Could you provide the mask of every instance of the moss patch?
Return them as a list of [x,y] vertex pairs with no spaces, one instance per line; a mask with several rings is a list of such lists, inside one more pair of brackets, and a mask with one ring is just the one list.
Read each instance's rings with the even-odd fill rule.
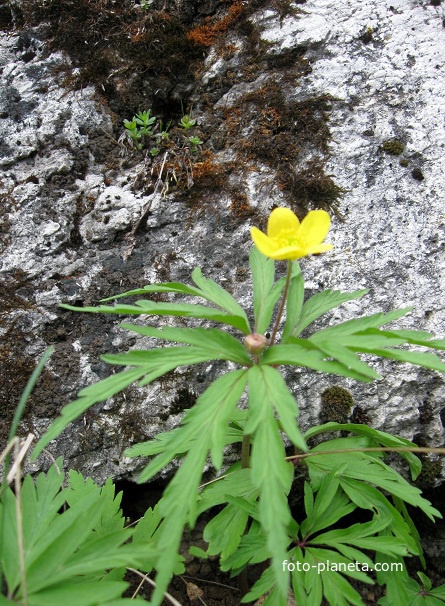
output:
[[[48,51],[63,50],[70,58],[64,69],[64,84],[77,88],[90,84],[96,85],[98,98],[115,114],[116,140],[123,132],[122,120],[149,108],[165,125],[170,120],[177,121],[182,112],[181,103],[189,112],[192,98],[197,116],[208,111],[212,118],[197,134],[204,142],[203,149],[209,154],[225,148],[237,150],[236,167],[209,155],[193,154],[193,158],[183,158],[180,154],[164,163],[150,159],[144,177],[138,180],[136,187],[148,188],[154,184],[162,169],[166,193],[178,188],[183,192],[193,186],[194,192],[189,198],[196,212],[203,193],[216,199],[221,189],[230,194],[233,182],[237,182],[234,190],[240,193],[240,182],[245,181],[247,170],[261,169],[265,164],[276,173],[279,186],[300,218],[312,207],[336,211],[343,191],[323,169],[329,154],[329,115],[332,99],[327,95],[304,98],[303,90],[292,100],[299,79],[311,71],[310,63],[305,57],[305,48],[299,47],[281,52],[268,52],[268,43],[261,39],[261,29],[251,17],[254,12],[266,7],[275,11],[281,19],[302,12],[289,0],[255,0],[246,4],[237,0],[209,3],[168,0],[153,0],[148,10],[130,0],[60,0],[56,2],[41,0],[22,0],[22,23],[27,26],[40,24],[46,38]],[[213,106],[234,84],[253,81],[261,74],[271,74],[267,82],[254,91],[245,94],[230,107],[218,112]],[[216,80],[202,82],[203,64],[211,45],[227,66]],[[238,215],[240,206],[237,202],[229,211]]]
[[382,144],[381,149],[386,153],[390,155],[398,156],[402,154],[405,148],[405,146],[402,142],[397,139],[392,139],[386,141]]
[[332,422],[343,423],[347,423],[354,401],[351,393],[347,390],[339,386],[334,385],[323,392],[321,396],[321,402],[320,421],[323,423]]

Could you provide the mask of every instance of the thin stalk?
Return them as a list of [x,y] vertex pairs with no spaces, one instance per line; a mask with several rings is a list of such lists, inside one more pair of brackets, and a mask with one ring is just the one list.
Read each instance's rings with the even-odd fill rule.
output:
[[[133,568],[128,567],[127,569],[142,578],[142,581],[133,594],[131,599],[134,599],[138,594],[143,583],[146,582],[152,586],[152,587],[156,587],[156,583],[149,577],[145,574]],[[182,606],[172,595],[167,592],[164,592],[164,596],[169,602],[175,606]]]
[[242,445],[241,456],[241,460],[242,468],[245,469],[250,467],[250,438],[251,438],[250,434],[243,436]]
[[[21,583],[22,599],[22,603],[24,606],[28,606],[28,597],[26,573],[25,558],[25,551],[23,531],[22,500],[21,502],[21,479],[20,466],[18,466],[15,473],[15,491],[16,513],[17,537],[17,544],[19,559],[19,564]],[[15,446],[15,458],[18,459],[19,455],[19,443],[17,439]]]
[[[54,351],[54,347],[48,347],[32,374],[26,385],[14,415],[9,434],[8,441],[11,441],[15,436],[21,419],[28,399],[47,361]],[[7,477],[10,464],[10,456],[8,455],[5,460],[4,471],[4,481]]]
[[288,260],[286,279],[281,301],[272,333],[269,343],[269,347],[274,344],[277,333],[286,302],[289,289],[292,272],[293,264],[293,260]]
[[[242,469],[250,468],[250,441],[251,437],[249,433],[245,435],[243,435],[241,455],[241,461]],[[240,591],[242,596],[246,595],[249,591],[248,577],[247,572],[247,568],[244,568],[240,573],[238,578]]]

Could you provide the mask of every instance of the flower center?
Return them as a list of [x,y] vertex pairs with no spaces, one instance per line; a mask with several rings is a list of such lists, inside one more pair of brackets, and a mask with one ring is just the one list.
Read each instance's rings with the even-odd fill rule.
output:
[[294,229],[282,229],[279,235],[273,238],[273,239],[280,248],[290,247],[291,246],[304,247],[305,243],[304,238]]

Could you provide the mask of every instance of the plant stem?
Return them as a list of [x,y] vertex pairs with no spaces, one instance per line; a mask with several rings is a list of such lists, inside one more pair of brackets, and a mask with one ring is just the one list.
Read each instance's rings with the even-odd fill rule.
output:
[[287,298],[291,277],[292,274],[293,262],[292,260],[288,260],[286,279],[282,297],[279,309],[277,315],[272,334],[270,339],[269,346],[271,346],[274,344],[276,336],[281,319],[284,309]]
[[[21,492],[21,481],[20,466],[18,466],[15,475],[15,493],[16,515],[17,537],[17,547],[19,559],[19,567],[21,584],[22,602],[24,606],[29,606],[28,597],[26,571],[25,556],[25,550],[23,530],[23,522]],[[18,439],[15,444],[15,458],[18,459],[19,451],[20,447]]]
[[242,468],[244,469],[249,468],[250,464],[250,434],[243,436],[242,444],[241,459]]
[[393,452],[400,453],[409,452],[414,454],[419,453],[433,453],[445,455],[445,448],[423,447],[367,447],[363,448],[340,449],[328,450],[312,451],[291,456],[285,458],[285,461],[298,460],[310,457],[323,455],[323,456],[335,454],[370,452]]
[[[243,469],[249,468],[250,464],[250,434],[245,434],[247,435],[243,435],[241,455],[241,464]],[[242,596],[246,595],[249,591],[248,579],[247,572],[247,568],[246,568],[240,572],[239,577],[239,585]],[[245,531],[247,533],[247,527]]]

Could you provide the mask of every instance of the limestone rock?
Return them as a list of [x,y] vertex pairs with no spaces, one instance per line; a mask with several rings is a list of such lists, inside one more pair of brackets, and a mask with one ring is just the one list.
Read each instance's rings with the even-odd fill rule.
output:
[[[377,0],[343,3],[332,0],[308,0],[300,11],[284,18],[267,2],[242,22],[242,28],[234,21],[222,46],[202,47],[202,70],[187,83],[169,83],[161,93],[179,112],[178,93],[186,94],[208,154],[197,163],[183,152],[183,165],[164,166],[118,144],[125,118],[150,106],[124,109],[113,96],[114,110],[105,104],[106,84],[72,89],[57,76],[68,60],[61,52],[45,52],[47,41],[38,27],[3,30],[0,52],[0,163],[2,167],[0,205],[2,305],[1,324],[8,374],[22,362],[23,376],[2,392],[11,412],[34,361],[50,343],[57,348],[23,425],[41,432],[82,387],[108,375],[111,370],[99,359],[101,353],[154,346],[119,329],[117,318],[68,313],[57,308],[60,302],[91,305],[103,298],[156,281],[189,281],[190,272],[199,264],[206,275],[230,289],[243,305],[251,306],[247,273],[251,223],[261,226],[273,205],[294,204],[282,177],[295,175],[296,189],[306,169],[325,163],[324,185],[328,174],[345,192],[335,215],[330,240],[335,246],[333,253],[301,261],[309,295],[326,287],[348,291],[370,287],[370,295],[331,313],[330,322],[398,307],[413,306],[413,312],[398,325],[428,330],[443,338],[445,331],[445,313],[443,300],[445,220],[443,197],[445,174],[443,115],[445,106],[443,47],[445,36],[440,9],[422,1],[393,0],[390,6]],[[146,388],[133,388],[84,414],[51,448],[54,455],[64,454],[65,463],[100,481],[107,477],[130,477],[140,463],[124,458],[125,447],[177,424],[182,409],[197,397],[222,366],[213,363],[175,374]],[[443,443],[445,380],[436,372],[376,361],[382,380],[365,386],[348,380],[297,371],[286,373],[300,406],[302,427],[318,422],[321,392],[335,383],[348,389],[375,427],[407,437],[422,436],[435,446]],[[272,95],[294,105],[322,99],[327,109],[308,109],[282,130],[285,111],[273,113]],[[162,196],[150,186],[153,168],[173,171]],[[384,152],[388,140],[401,142],[403,151],[399,157]],[[330,129],[331,141],[325,132],[324,150],[314,144],[324,127]],[[22,2],[14,1],[14,21],[19,27]],[[248,147],[251,134],[263,132],[255,149]],[[147,104],[158,99],[147,83]],[[183,184],[191,177],[194,187],[176,187],[174,177]],[[135,241],[130,255],[126,258],[129,234]],[[193,6],[188,4],[185,15],[193,15]],[[330,113],[327,124],[319,116]],[[71,75],[81,68],[71,64]]]

